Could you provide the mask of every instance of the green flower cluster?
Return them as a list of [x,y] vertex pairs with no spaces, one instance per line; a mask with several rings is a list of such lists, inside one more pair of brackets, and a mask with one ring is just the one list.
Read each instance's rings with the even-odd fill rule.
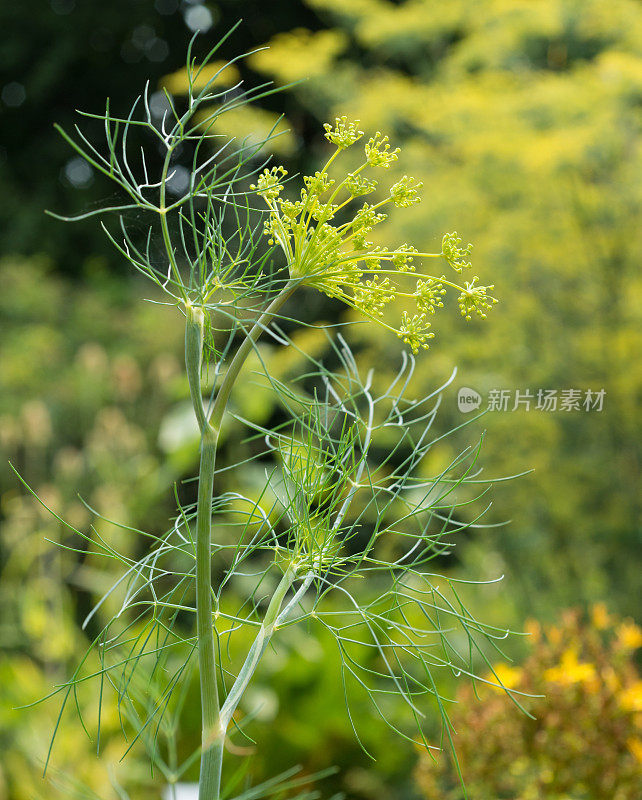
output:
[[494,289],[494,285],[484,286],[474,286],[479,277],[475,276],[471,282],[465,282],[465,287],[458,299],[458,304],[462,315],[469,321],[473,312],[483,319],[486,318],[486,311],[490,310],[494,304],[498,303],[497,299],[489,295],[488,291]]
[[471,263],[468,259],[472,250],[473,245],[469,242],[465,248],[460,247],[462,240],[456,232],[444,234],[442,241],[442,254],[449,264],[455,271],[460,272],[464,269],[472,267]]
[[443,307],[442,296],[446,294],[446,290],[441,282],[431,278],[425,280],[418,280],[416,284],[416,290],[414,294],[416,298],[417,308],[423,312],[434,314],[436,309]]
[[408,207],[422,201],[418,191],[423,187],[423,182],[417,181],[413,178],[404,175],[401,180],[390,188],[390,194],[396,207]]
[[409,345],[413,353],[417,353],[420,348],[425,349],[429,347],[428,340],[434,337],[434,333],[428,331],[431,325],[427,320],[426,315],[421,313],[411,316],[405,310],[402,315],[401,324],[397,334],[405,343]]
[[367,162],[370,166],[377,167],[389,168],[392,163],[398,159],[400,147],[391,152],[388,140],[388,136],[382,136],[380,132],[376,132],[378,133],[368,141],[365,146],[365,153]]
[[[455,232],[444,234],[441,253],[419,253],[412,245],[402,244],[394,249],[375,246],[370,237],[375,227],[388,217],[382,209],[391,203],[398,208],[407,208],[419,202],[422,183],[406,175],[390,187],[388,196],[373,203],[359,199],[377,192],[379,181],[362,173],[369,168],[387,169],[398,159],[400,148],[392,149],[387,137],[378,132],[366,142],[364,149],[365,162],[341,179],[330,176],[330,170],[341,151],[352,146],[364,136],[357,121],[351,121],[344,116],[324,125],[325,137],[337,147],[321,171],[304,178],[298,199],[283,197],[287,172],[282,166],[265,169],[251,188],[264,199],[270,211],[264,228],[270,244],[279,246],[285,255],[290,275],[332,297],[336,297],[398,335],[415,353],[428,347],[428,342],[434,335],[427,317],[443,306],[443,297],[449,288],[459,292],[459,305],[462,315],[470,321],[473,312],[483,317],[496,300],[487,293],[494,287],[476,286],[477,277],[463,285],[448,280],[445,275],[437,276],[417,273],[413,258],[443,258],[456,273],[472,267],[469,258],[472,245],[462,246],[462,240]],[[403,312],[399,326],[395,327],[383,319],[385,308],[395,300],[406,298],[415,303],[417,314]],[[409,273],[416,275],[415,290],[406,285]]]
[[359,121],[350,122],[346,116],[341,117],[336,119],[334,129],[330,123],[324,123],[325,134],[326,138],[340,149],[344,149],[350,146],[360,139],[365,133],[359,129]]

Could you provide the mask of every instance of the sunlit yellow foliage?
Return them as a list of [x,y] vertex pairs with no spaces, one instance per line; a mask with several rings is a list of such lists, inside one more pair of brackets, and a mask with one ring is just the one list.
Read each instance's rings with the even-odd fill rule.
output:
[[[193,81],[192,90],[199,93],[211,81],[212,90],[232,87],[240,81],[240,74],[236,66],[223,61],[213,61],[193,71]],[[171,94],[178,95],[187,95],[189,88],[189,70],[185,67],[165,76],[160,80],[160,85]]]
[[[212,121],[213,107],[195,117],[195,121],[204,124],[209,132],[252,145],[258,144],[270,137],[264,148],[270,152],[283,155],[291,153],[295,147],[296,141],[288,126],[279,116],[256,105],[238,105]],[[238,68],[233,64],[221,61],[215,61],[189,71],[186,67],[162,78],[160,84],[169,94],[179,96],[187,95],[189,88],[189,75],[193,74],[193,83],[192,90],[197,93],[205,88],[211,80],[211,93],[236,86],[241,80]]]
[[[511,571],[521,572],[528,562],[529,596],[570,603],[577,597],[580,583],[587,598],[616,597],[632,612],[631,586],[639,571],[633,535],[638,520],[636,474],[641,456],[639,443],[641,372],[632,368],[642,348],[642,283],[638,265],[642,244],[642,120],[642,7],[633,0],[585,0],[456,0],[446,3],[418,0],[394,3],[383,0],[304,0],[326,24],[355,38],[360,48],[344,49],[331,64],[324,60],[308,65],[313,79],[294,89],[298,101],[320,120],[345,113],[359,118],[364,128],[391,130],[402,147],[396,175],[413,174],[424,183],[427,201],[379,227],[374,237],[376,246],[397,236],[428,252],[434,248],[440,231],[454,227],[475,244],[475,262],[492,265],[494,281],[504,288],[493,322],[475,338],[454,323],[442,338],[448,349],[432,348],[429,368],[417,374],[417,392],[457,364],[462,383],[485,394],[491,389],[586,388],[606,390],[606,413],[500,413],[486,417],[485,460],[493,474],[512,473],[534,466],[534,476],[505,490],[504,502],[515,522],[497,546]],[[274,39],[269,63],[253,62],[281,84],[287,83],[289,48],[299,53],[309,35],[300,30]],[[363,328],[354,333],[383,386],[390,377],[379,366],[396,352],[394,340]],[[452,400],[452,421],[461,419]]]
[[221,142],[229,138],[234,139],[237,143],[245,142],[247,146],[258,145],[264,141],[263,149],[275,154],[284,155],[290,154],[296,148],[296,139],[289,126],[284,120],[280,120],[278,115],[253,105],[244,105],[227,111],[215,120],[211,126],[207,122],[210,132],[221,135]]
[[291,32],[277,34],[268,49],[258,51],[249,59],[249,63],[258,70],[277,74],[284,83],[322,76],[331,68],[333,60],[346,46],[347,38],[342,32],[335,30],[323,30],[315,33],[302,29],[296,29]]

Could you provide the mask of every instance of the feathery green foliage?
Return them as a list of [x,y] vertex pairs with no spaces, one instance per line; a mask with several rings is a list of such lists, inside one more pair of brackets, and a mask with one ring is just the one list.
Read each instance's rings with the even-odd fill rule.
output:
[[[168,783],[174,784],[199,761],[199,798],[209,800],[234,794],[234,775],[222,780],[225,742],[233,734],[250,735],[238,709],[268,647],[277,647],[281,630],[304,623],[335,642],[348,716],[353,697],[365,695],[382,721],[403,738],[431,749],[424,726],[427,701],[436,705],[442,721],[442,742],[453,742],[447,704],[438,687],[439,673],[474,677],[477,658],[489,664],[487,648],[497,649],[509,632],[480,622],[461,597],[456,581],[435,575],[430,564],[453,548],[455,535],[471,525],[459,516],[460,506],[485,498],[491,481],[479,477],[479,446],[466,449],[430,479],[418,472],[439,436],[431,434],[444,386],[419,399],[407,396],[415,368],[414,358],[404,353],[398,374],[383,391],[373,391],[373,371],[364,373],[342,335],[328,336],[326,360],[302,353],[304,368],[294,381],[283,381],[263,362],[259,374],[280,407],[281,421],[270,426],[235,416],[259,446],[250,458],[266,470],[259,497],[217,488],[223,470],[234,475],[248,460],[217,467],[217,447],[231,413],[227,405],[246,362],[264,333],[286,348],[297,346],[283,326],[302,323],[286,314],[291,296],[309,286],[338,297],[378,321],[381,304],[405,294],[417,299],[418,314],[405,314],[397,331],[414,352],[426,347],[427,314],[434,314],[446,285],[459,291],[462,314],[483,313],[492,301],[474,281],[461,285],[417,271],[412,259],[442,256],[457,273],[470,266],[457,234],[445,234],[441,253],[430,256],[405,245],[393,250],[375,249],[365,238],[382,217],[377,209],[389,203],[404,209],[417,203],[419,184],[406,176],[392,186],[387,198],[371,206],[365,203],[349,222],[334,228],[329,221],[355,197],[375,191],[376,183],[360,174],[368,166],[387,168],[399,155],[379,133],[365,143],[365,163],[337,182],[327,172],[338,154],[363,136],[357,124],[341,117],[325,131],[337,149],[320,172],[304,178],[299,202],[281,199],[283,168],[263,168],[260,143],[224,140],[215,131],[218,117],[274,90],[264,85],[250,92],[213,87],[223,70],[197,66],[188,51],[185,108],[168,94],[165,115],[154,120],[146,90],[125,118],[112,117],[108,103],[104,116],[106,152],[102,153],[76,129],[76,138],[61,132],[79,154],[115,182],[128,198],[124,203],[89,212],[76,219],[118,214],[120,232],[104,227],[113,245],[185,316],[185,367],[201,445],[196,502],[184,502],[176,492],[177,515],[162,536],[123,523],[122,530],[145,543],[141,556],[120,549],[94,528],[90,535],[58,519],[106,559],[120,564],[121,576],[87,615],[84,626],[95,630],[92,644],[70,678],[52,692],[62,696],[61,714],[88,681],[98,684],[98,732],[106,696],[113,695],[129,751],[142,744]],[[196,665],[201,690],[201,747],[179,762],[176,739],[190,675]],[[141,133],[166,152],[160,176],[147,174],[144,144],[134,163],[132,140]],[[238,800],[300,786],[291,772],[273,782],[235,794]],[[128,212],[152,215],[142,240],[128,228]],[[254,191],[268,203],[269,250],[263,245],[263,211],[253,206]],[[418,278],[416,292],[403,293],[389,276],[405,281],[411,273]],[[404,705],[408,723],[400,724],[389,710],[393,697]],[[175,183],[184,153],[192,160],[184,186]],[[232,641],[250,641],[244,656],[237,658]],[[202,380],[206,371],[213,377],[204,396]],[[155,255],[156,236],[163,242],[163,257]],[[349,195],[335,207],[341,189]],[[302,788],[297,797],[317,796]],[[462,499],[469,486],[474,500]]]

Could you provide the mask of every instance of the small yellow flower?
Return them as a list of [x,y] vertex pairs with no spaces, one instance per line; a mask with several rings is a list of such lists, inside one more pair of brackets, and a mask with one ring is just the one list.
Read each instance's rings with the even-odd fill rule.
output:
[[551,682],[567,686],[579,683],[583,683],[594,682],[597,676],[596,667],[592,664],[579,662],[576,651],[570,648],[563,653],[560,664],[558,666],[547,669],[544,673],[545,680]]
[[535,644],[541,640],[542,633],[542,629],[540,624],[537,620],[530,619],[525,622],[524,628],[525,632],[529,634],[531,638],[532,643]]
[[497,682],[507,689],[512,689],[518,686],[522,678],[523,672],[520,668],[511,666],[504,663],[499,663],[493,667],[495,674],[489,673],[486,677],[494,686],[492,687],[500,689],[502,686],[497,686]]
[[617,642],[623,649],[632,651],[642,647],[642,629],[632,621],[625,619],[616,629]]
[[611,618],[607,611],[606,607],[604,603],[595,603],[591,610],[591,617],[593,625],[599,630],[606,630],[612,623]]
[[642,741],[638,738],[632,738],[627,741],[627,745],[632,755],[634,756],[635,760],[642,764]]
[[620,706],[623,710],[637,712],[642,712],[642,681],[638,680],[619,694],[618,701]]
[[361,176],[351,173],[347,176],[346,183],[346,188],[353,197],[357,197],[372,193],[377,188],[378,182],[373,179],[368,179]]

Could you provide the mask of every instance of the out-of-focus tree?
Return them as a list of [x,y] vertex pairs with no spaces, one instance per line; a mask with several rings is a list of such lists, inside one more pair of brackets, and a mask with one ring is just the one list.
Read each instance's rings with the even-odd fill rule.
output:
[[[607,6],[598,1],[544,0],[540,3],[466,0],[445,4],[416,0],[400,4],[379,0],[305,0],[327,22],[328,30],[293,30],[273,37],[269,49],[253,56],[253,67],[284,84],[307,75],[313,76],[291,90],[310,114],[327,118],[346,113],[360,119],[364,130],[393,130],[405,152],[395,169],[423,179],[425,199],[399,222],[389,219],[400,241],[410,240],[430,251],[440,231],[454,225],[475,244],[474,257],[479,264],[492,263],[503,291],[492,324],[479,329],[479,337],[461,337],[462,325],[434,322],[439,334],[421,372],[428,380],[458,364],[461,381],[487,397],[491,389],[510,389],[508,411],[490,413],[482,422],[490,430],[485,453],[497,475],[533,466],[535,475],[511,485],[500,501],[515,520],[508,532],[482,533],[490,570],[504,567],[520,581],[522,608],[543,611],[559,605],[609,596],[623,610],[635,614],[633,589],[639,576],[639,409],[642,396],[642,375],[635,367],[640,354],[642,298],[638,262],[642,244],[642,153],[640,147],[642,91],[642,8],[631,0],[617,0]],[[561,390],[606,391],[603,409],[560,411]],[[363,329],[362,357],[380,365],[394,343]],[[558,389],[557,411],[536,410],[538,390]],[[516,390],[533,393],[529,412],[523,404],[513,411]],[[477,539],[462,557],[481,554]],[[452,418],[460,416],[453,398]]]

